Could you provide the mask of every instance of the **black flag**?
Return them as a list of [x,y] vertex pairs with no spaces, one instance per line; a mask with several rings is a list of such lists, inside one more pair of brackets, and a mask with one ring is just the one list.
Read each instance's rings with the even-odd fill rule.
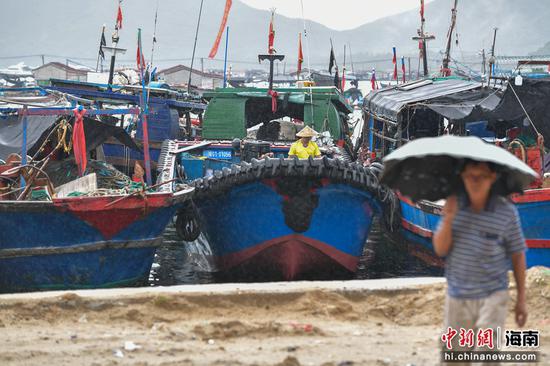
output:
[[106,41],[104,33],[104,29],[103,29],[100,42],[99,54],[102,59],[105,60],[105,55],[103,50],[103,46],[106,46]]
[[334,85],[336,88],[340,90],[341,89],[341,85],[339,75],[338,67],[336,64],[335,68]]
[[332,68],[336,65],[336,61],[332,45],[331,46],[330,60],[329,65],[329,73],[332,74]]

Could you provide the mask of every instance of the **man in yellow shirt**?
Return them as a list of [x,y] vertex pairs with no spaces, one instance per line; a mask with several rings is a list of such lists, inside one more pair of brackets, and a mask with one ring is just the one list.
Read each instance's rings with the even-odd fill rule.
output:
[[301,138],[292,144],[289,153],[289,157],[293,157],[295,156],[301,159],[307,159],[310,157],[320,157],[321,155],[318,145],[315,142],[311,141],[312,137],[316,136],[317,132],[310,127],[308,125],[295,135]]

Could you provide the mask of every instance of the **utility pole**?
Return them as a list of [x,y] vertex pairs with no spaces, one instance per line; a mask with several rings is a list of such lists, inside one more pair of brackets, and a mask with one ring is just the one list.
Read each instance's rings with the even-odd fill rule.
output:
[[45,63],[45,55],[43,54],[41,55],[42,65],[46,64]]
[[454,6],[452,10],[451,23],[447,36],[447,43],[445,53],[443,60],[441,72],[442,76],[450,76],[451,72],[450,68],[449,70],[450,56],[452,41],[452,36],[456,22],[456,17],[458,0],[454,0]]
[[411,81],[412,79],[411,61],[411,60],[410,56],[409,58],[408,56],[408,80]]
[[423,61],[423,65],[424,77],[428,76],[429,72],[428,68],[427,51],[427,41],[435,40],[435,36],[427,34],[425,31],[424,3],[424,0],[421,0],[421,7],[420,11],[421,21],[421,28],[417,30],[418,36],[411,38],[419,43],[420,57]]

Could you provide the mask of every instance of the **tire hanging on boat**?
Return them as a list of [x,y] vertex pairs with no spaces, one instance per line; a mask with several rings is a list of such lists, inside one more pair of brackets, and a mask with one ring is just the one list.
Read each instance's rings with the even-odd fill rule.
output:
[[282,210],[285,218],[285,224],[299,234],[308,230],[310,225],[314,210],[318,207],[319,201],[319,197],[314,189],[321,186],[317,179],[305,182],[301,179],[296,177],[291,177],[276,182],[278,191],[284,198],[282,206]]
[[176,231],[179,237],[183,240],[189,242],[195,241],[199,237],[201,232],[199,223],[197,219],[197,211],[192,202],[188,202],[185,206],[178,210],[175,225]]
[[[195,180],[191,183],[195,188],[193,201],[197,202],[208,199],[215,199],[234,187],[255,181],[276,178],[286,178],[278,181],[277,188],[287,198],[283,203],[283,211],[286,224],[296,232],[305,232],[309,227],[312,215],[318,203],[318,198],[314,192],[316,184],[320,186],[322,181],[327,179],[334,183],[348,184],[356,188],[370,192],[373,197],[382,205],[382,223],[391,231],[399,230],[400,220],[400,211],[399,202],[395,194],[388,188],[380,184],[378,177],[381,166],[365,167],[358,162],[351,163],[338,159],[324,157],[315,159],[283,159],[264,158],[260,160],[252,159],[250,163],[244,162],[214,172],[212,176]],[[307,178],[305,185],[303,178]]]

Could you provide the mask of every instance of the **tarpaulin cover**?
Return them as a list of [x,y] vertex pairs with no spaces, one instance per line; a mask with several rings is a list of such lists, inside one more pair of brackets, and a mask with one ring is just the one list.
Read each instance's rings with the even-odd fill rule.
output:
[[430,100],[426,103],[426,107],[443,116],[453,121],[467,120],[466,122],[483,120],[487,112],[493,110],[499,103],[501,99],[499,95],[492,89],[481,88],[481,89],[470,90]]
[[[90,118],[84,117],[84,130],[86,138],[86,143],[87,151],[93,150],[104,142],[110,137],[114,137],[123,144],[134,150],[141,151],[134,141],[126,132],[123,128],[106,123]],[[5,159],[9,154],[14,153],[21,154],[21,149],[23,138],[22,120],[16,115],[12,115],[5,118],[0,118],[0,159]],[[59,117],[55,116],[27,116],[27,149],[29,155],[33,155],[40,146],[51,130]],[[71,117],[71,123],[75,118]]]
[[[481,84],[476,82],[458,79],[436,79],[429,83],[426,80],[419,82],[418,87],[414,87],[414,83],[408,84],[391,88],[387,88],[371,92],[365,97],[363,106],[366,111],[373,114],[378,117],[397,122],[399,112],[409,104],[431,100],[440,97],[447,96],[471,90],[481,88]],[[458,116],[470,113],[466,110],[460,111],[461,107],[455,107],[458,111],[452,113],[458,113]],[[478,96],[481,101],[484,96]],[[451,113],[451,111],[447,111],[444,113]],[[412,89],[406,90],[403,87]]]
[[[529,115],[533,123],[544,138],[546,147],[550,146],[550,123],[549,119],[550,113],[550,79],[523,79],[523,85],[519,86],[515,85],[513,78],[508,85],[500,102],[493,110],[485,115],[485,119],[493,126],[504,123],[520,127],[523,125],[523,121],[526,116],[521,104],[518,101],[518,97]],[[514,90],[517,96],[514,94]]]
[[[9,154],[14,153],[21,154],[23,138],[23,128],[22,119],[20,119],[18,115],[11,115],[7,117],[0,117],[0,159],[5,160]],[[54,116],[27,116],[27,149],[30,149],[50,127],[54,124],[58,117]]]

